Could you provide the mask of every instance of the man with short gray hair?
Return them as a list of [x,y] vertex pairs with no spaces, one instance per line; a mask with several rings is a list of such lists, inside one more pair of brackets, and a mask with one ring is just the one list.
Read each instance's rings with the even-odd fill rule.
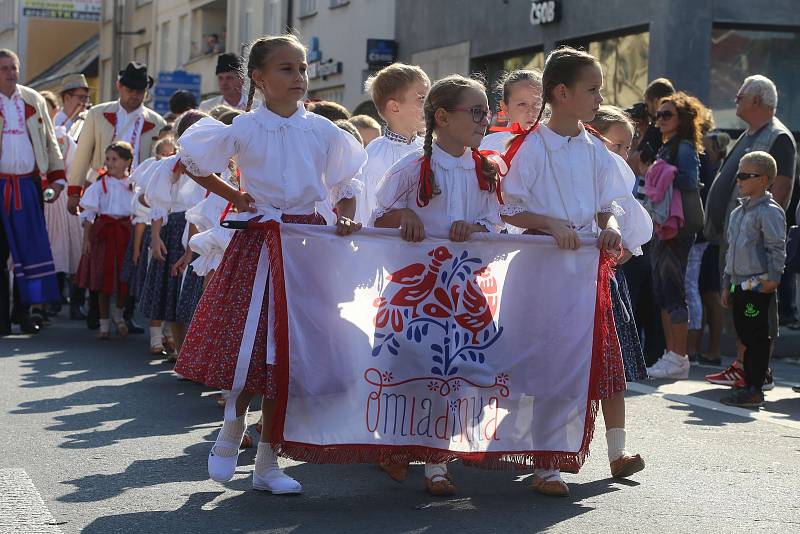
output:
[[[775,115],[778,99],[776,85],[763,75],[754,75],[745,79],[735,98],[737,116],[743,120],[747,126],[723,162],[709,190],[705,207],[706,221],[704,233],[708,241],[720,244],[720,259],[723,266],[727,250],[726,230],[730,214],[738,205],[738,190],[736,186],[736,177],[741,159],[750,152],[761,151],[769,153],[776,161],[777,175],[770,188],[773,199],[786,211],[791,199],[795,176],[796,143],[790,131]],[[740,357],[731,367],[721,372],[705,377],[712,383],[732,386],[744,378]],[[773,339],[777,337],[778,331],[777,303],[774,296],[770,311],[770,334]],[[786,279],[787,293],[793,293],[791,281]],[[771,387],[771,376],[768,380]],[[782,286],[781,294],[785,293]],[[790,300],[784,304],[791,304]]]

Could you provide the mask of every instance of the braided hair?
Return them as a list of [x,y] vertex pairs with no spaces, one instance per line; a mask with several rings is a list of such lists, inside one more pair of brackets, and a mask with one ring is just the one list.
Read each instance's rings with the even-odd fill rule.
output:
[[250,111],[255,97],[256,86],[252,78],[253,71],[257,70],[264,66],[270,55],[283,46],[293,46],[303,50],[305,52],[306,48],[294,34],[286,34],[278,36],[267,36],[259,38],[252,42],[248,56],[246,76],[249,80],[249,88],[247,100],[246,111]]
[[[463,91],[470,88],[485,92],[485,85],[479,80],[458,75],[450,75],[435,82],[426,97],[423,108],[425,125],[425,133],[423,145],[423,155],[420,174],[417,203],[420,207],[426,206],[433,197],[441,193],[432,170],[431,163],[433,136],[436,125],[435,114],[438,109],[451,109],[457,107],[460,101]],[[476,170],[481,173],[488,184],[490,192],[496,192],[498,170],[483,154],[473,151],[480,160],[480,167]]]

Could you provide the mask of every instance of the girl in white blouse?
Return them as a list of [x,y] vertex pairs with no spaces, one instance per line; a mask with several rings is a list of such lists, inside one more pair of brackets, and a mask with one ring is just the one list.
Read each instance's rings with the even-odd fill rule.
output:
[[[328,197],[337,210],[337,232],[344,236],[360,228],[352,219],[361,182],[354,179],[367,160],[366,152],[354,137],[324,118],[306,111],[302,102],[308,83],[305,48],[293,35],[260,38],[253,43],[246,70],[250,81],[248,110],[258,89],[266,104],[238,117],[229,127],[208,117],[198,122],[180,138],[179,161],[198,183],[231,202],[239,213],[228,218],[274,220],[286,223],[326,224],[315,211],[315,203]],[[274,493],[301,493],[301,485],[280,470],[270,439],[277,393],[274,363],[275,350],[268,317],[272,295],[268,288],[269,267],[267,238],[268,228],[254,227],[236,232],[197,307],[175,369],[187,378],[224,390],[231,390],[230,401],[226,403],[224,423],[208,458],[209,475],[216,481],[229,481],[235,472],[240,443],[245,431],[247,409],[254,394],[262,395],[263,433],[258,445],[252,487]],[[241,192],[212,173],[222,172],[234,156],[241,175]]]
[[513,70],[506,74],[498,84],[498,92],[503,93],[499,104],[501,111],[508,117],[508,126],[504,128],[493,128],[494,132],[485,136],[481,144],[481,149],[504,153],[508,147],[508,143],[512,137],[530,129],[534,124],[542,102],[542,89],[541,72],[531,69]]
[[[490,120],[490,113],[484,86],[478,81],[456,75],[451,75],[433,84],[424,104],[426,130],[423,150],[408,155],[390,169],[379,185],[377,195],[377,207],[373,214],[374,227],[399,228],[401,236],[408,241],[422,241],[426,234],[448,236],[453,241],[464,242],[475,232],[499,232],[503,225],[499,212],[499,200],[497,196],[497,168],[477,151]],[[425,464],[426,490],[433,495],[452,495],[455,491],[445,464]],[[382,464],[383,469],[395,480],[404,480],[408,468],[407,464]]]
[[127,335],[128,329],[122,315],[127,294],[127,286],[122,279],[122,266],[131,232],[131,202],[133,195],[128,178],[128,171],[133,160],[133,149],[128,142],[118,141],[106,148],[104,169],[99,172],[98,179],[85,190],[80,201],[81,212],[80,216],[84,226],[83,256],[79,268],[79,282],[82,287],[98,292],[100,323],[98,340],[108,340],[110,335],[110,297],[116,295],[115,306],[111,312],[118,333],[122,336]]
[[[581,237],[596,237],[600,248],[616,254],[621,245],[621,233],[613,212],[622,212],[615,200],[630,196],[617,164],[601,140],[587,132],[583,124],[593,119],[603,100],[601,93],[603,77],[599,62],[591,54],[563,46],[548,56],[543,73],[543,103],[533,129],[512,142],[522,141],[503,184],[505,204],[502,209],[504,221],[532,232],[552,235],[560,248],[576,250],[581,247]],[[598,383],[590,385],[601,399],[609,398],[625,390],[625,376],[620,354],[605,355]],[[532,487],[538,492],[549,495],[566,495],[570,492],[558,469],[535,469]],[[539,125],[545,104],[549,104],[552,113],[547,125]]]

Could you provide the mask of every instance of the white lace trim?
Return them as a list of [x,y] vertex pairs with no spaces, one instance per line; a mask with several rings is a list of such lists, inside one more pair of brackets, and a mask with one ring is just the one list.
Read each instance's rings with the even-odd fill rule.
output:
[[346,198],[355,198],[360,194],[363,188],[363,184],[357,179],[353,179],[341,182],[332,187],[330,193],[330,198],[333,205]]
[[600,210],[601,213],[610,213],[616,217],[620,217],[624,215],[625,211],[619,204],[614,201],[610,206],[605,207]]
[[482,226],[490,233],[500,233],[504,227],[504,225],[495,223],[488,219],[484,219],[476,220],[475,224]]
[[180,155],[181,162],[186,168],[190,173],[196,176],[205,176],[209,173],[206,173],[201,169],[197,163],[192,160],[191,156],[184,154]]
[[527,211],[522,205],[516,204],[505,204],[500,207],[500,215],[512,216]]
[[396,208],[376,208],[372,213],[369,220],[369,226],[374,228],[376,220],[380,218],[389,212]]

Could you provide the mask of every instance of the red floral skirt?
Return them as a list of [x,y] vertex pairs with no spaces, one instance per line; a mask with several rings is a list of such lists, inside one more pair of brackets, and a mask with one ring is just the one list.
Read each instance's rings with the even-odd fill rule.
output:
[[125,297],[127,293],[127,284],[122,280],[123,263],[128,243],[131,237],[131,224],[129,218],[118,218],[102,215],[97,217],[93,223],[89,233],[90,249],[88,254],[83,254],[80,260],[77,273],[77,282],[80,287],[108,295],[116,294],[120,297]]
[[[199,302],[191,322],[174,371],[189,379],[218,389],[231,390],[261,249],[267,232],[257,229],[236,231],[219,266]],[[276,389],[273,366],[266,363],[268,312],[271,280],[268,280],[256,333],[255,342],[244,387],[245,391],[272,399],[276,399]],[[310,215],[283,215],[282,223],[326,225],[325,219],[317,213]]]

